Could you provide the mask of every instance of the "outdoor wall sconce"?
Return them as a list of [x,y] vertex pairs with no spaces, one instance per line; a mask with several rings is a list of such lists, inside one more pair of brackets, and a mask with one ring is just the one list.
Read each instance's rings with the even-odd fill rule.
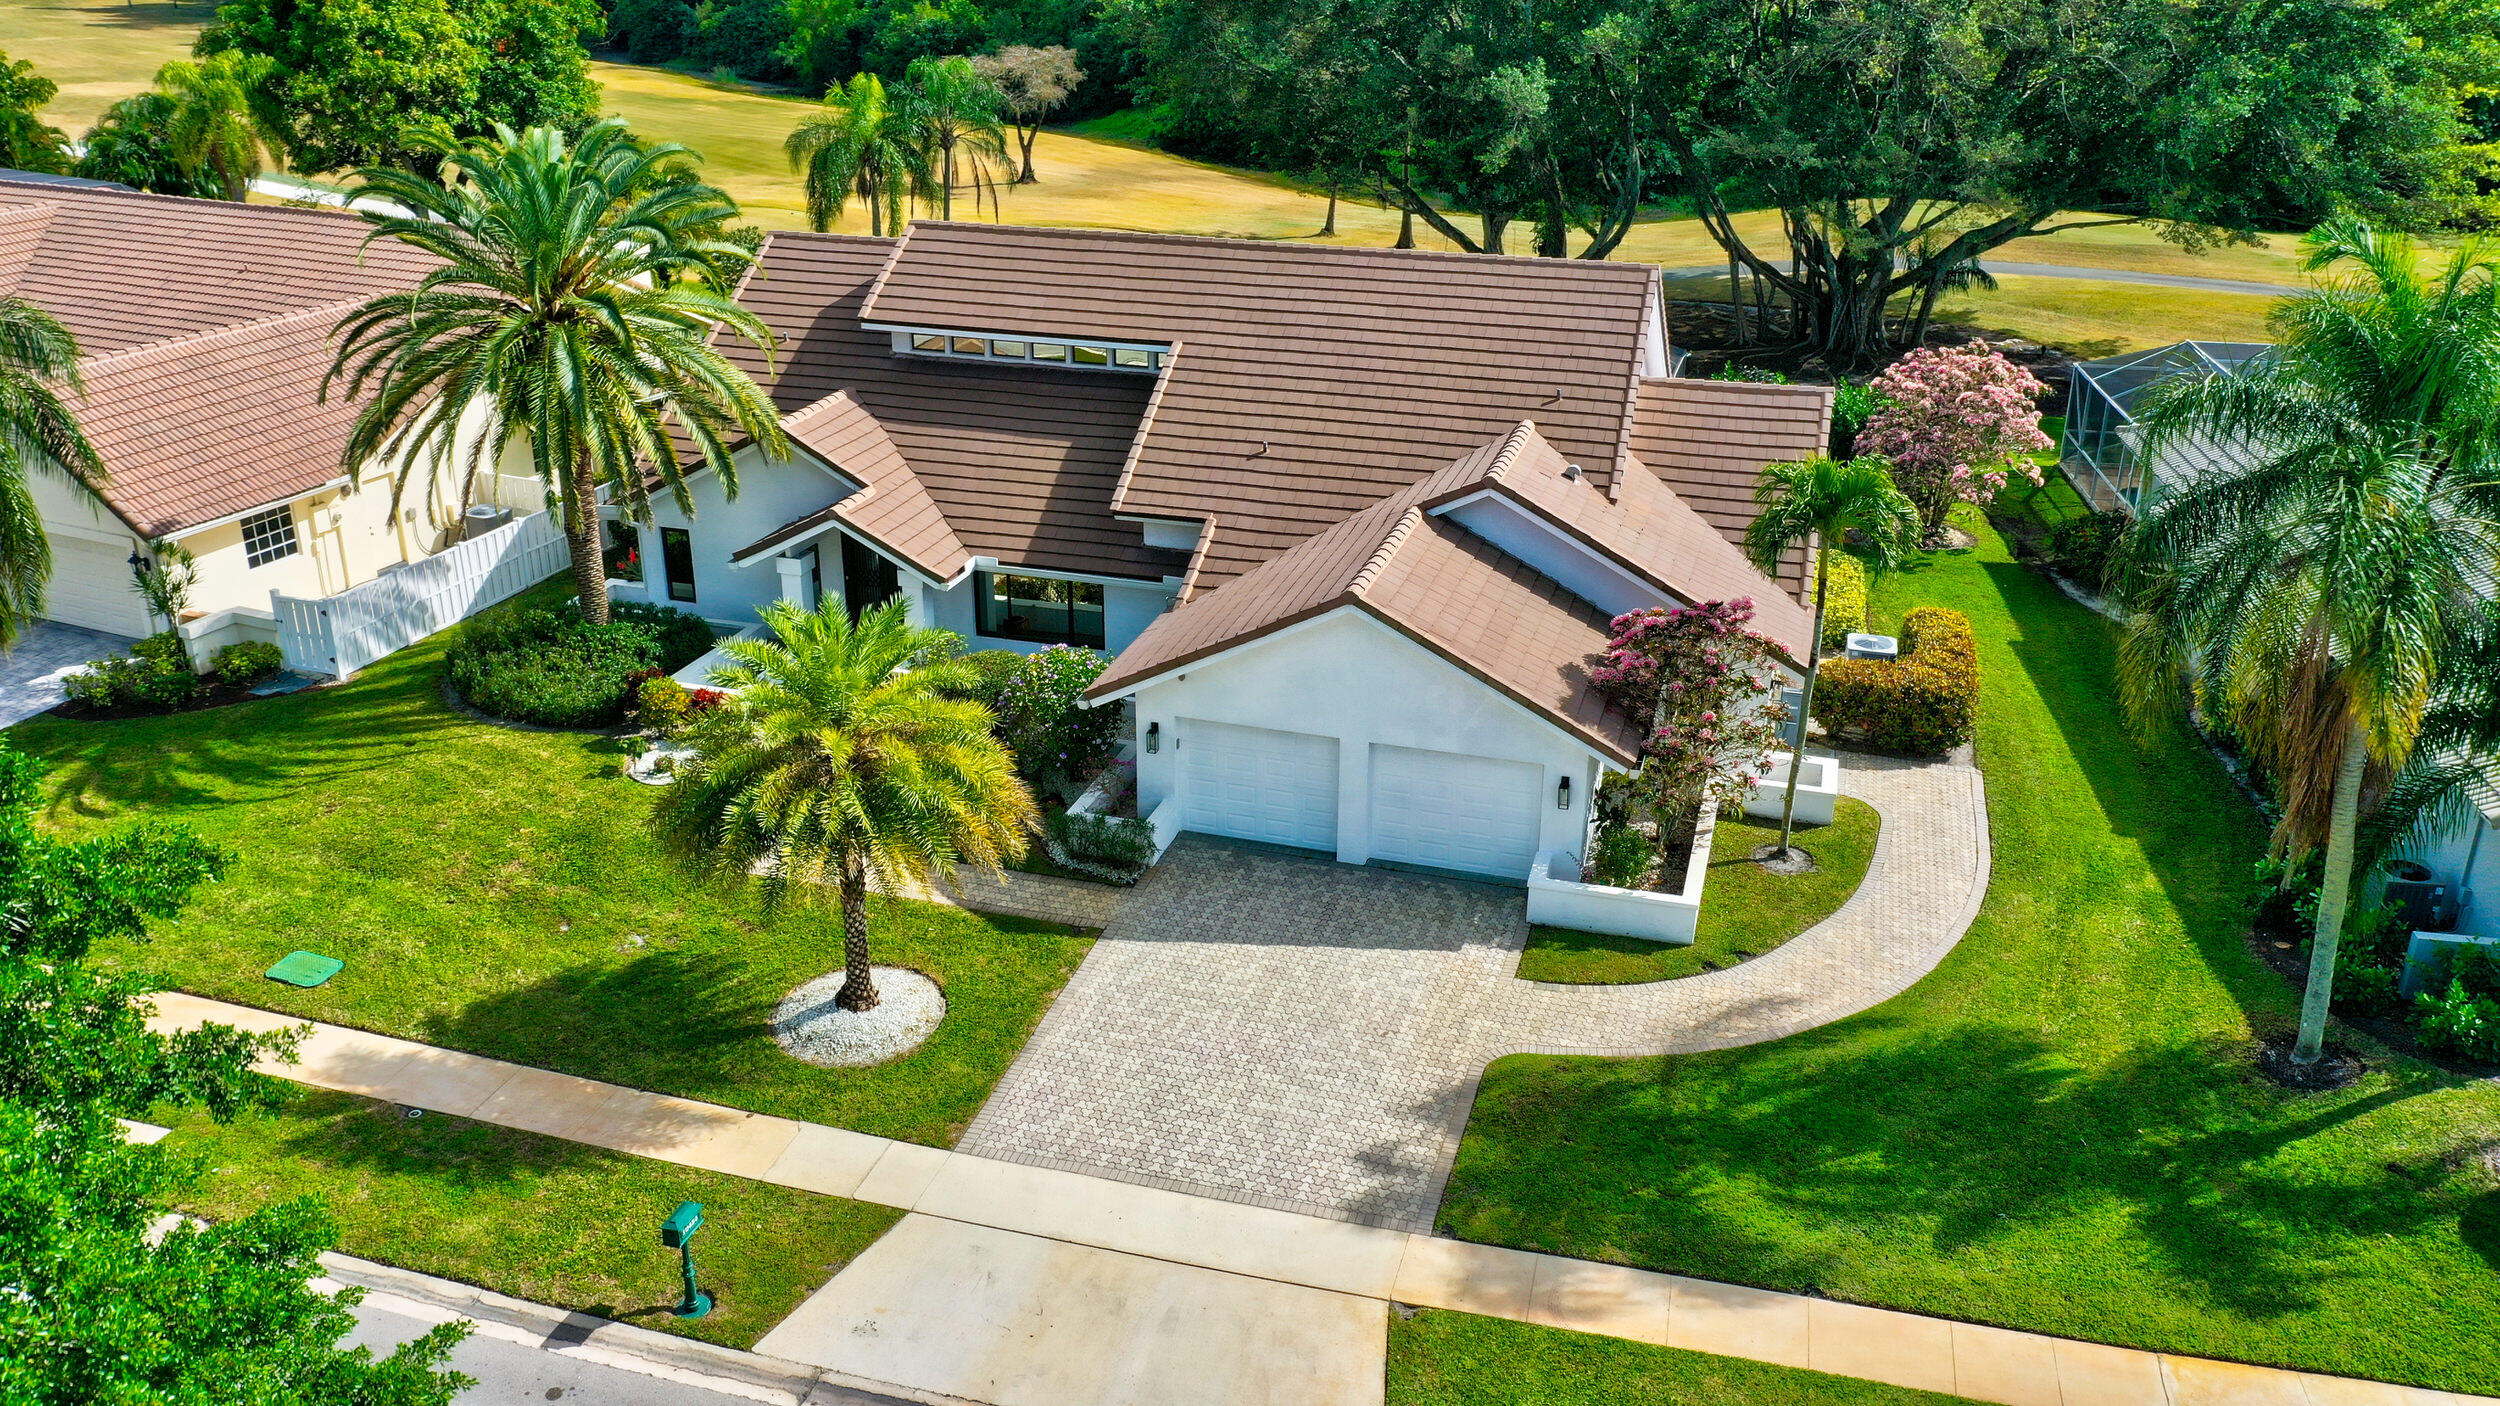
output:
[[1567,775],[1559,779],[1557,790],[1557,809],[1568,811],[1571,807],[1571,780]]
[[1159,749],[1159,722],[1150,721],[1145,733],[1145,751],[1150,754],[1158,753]]

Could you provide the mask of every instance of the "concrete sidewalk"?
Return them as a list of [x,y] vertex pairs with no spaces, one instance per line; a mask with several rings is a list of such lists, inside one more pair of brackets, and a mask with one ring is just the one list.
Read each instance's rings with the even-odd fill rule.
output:
[[[266,1071],[311,1084],[914,1213],[763,1340],[769,1354],[917,1395],[1043,1406],[1085,1401],[1379,1401],[1386,1304],[1393,1302],[1458,1310],[2024,1406],[2450,1406],[2485,1398],[2105,1346],[1384,1229],[980,1157],[674,1098],[176,993],[156,997],[160,1030],[217,1022],[259,1032],[311,1024],[299,1064]],[[1064,1275],[1089,1288],[1083,1295],[1045,1292]],[[1246,1363],[1269,1376],[1226,1377]]]

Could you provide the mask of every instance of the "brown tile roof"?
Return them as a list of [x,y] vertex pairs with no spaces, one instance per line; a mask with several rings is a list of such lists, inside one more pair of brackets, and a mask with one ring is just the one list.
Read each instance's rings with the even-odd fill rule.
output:
[[[1834,394],[1830,387],[1647,377],[1640,379],[1629,444],[1630,454],[1732,542],[1740,543],[1759,510],[1753,493],[1763,465],[1809,457],[1827,451]],[[1805,590],[1804,551],[1790,553],[1780,579],[1793,595]]]
[[143,535],[158,536],[311,491],[341,476],[340,451],[358,410],[339,396],[319,404],[316,392],[331,363],[330,328],[351,304],[342,303],[85,360],[85,395],[74,406],[109,472],[102,494],[110,506]]
[[56,206],[48,202],[0,205],[0,295],[13,295],[26,269],[36,257]]
[[814,514],[789,523],[733,554],[733,562],[749,561],[830,522],[839,521],[926,576],[942,582],[952,579],[971,557],[884,428],[844,390],[783,417],[782,428],[794,442],[864,485],[863,489]]
[[349,212],[250,205],[119,191],[0,181],[0,213],[48,205],[41,233],[9,291],[50,311],[77,337],[82,353],[94,356],[412,286],[432,261],[396,240],[363,245],[369,226]]
[[740,299],[767,322],[782,344],[769,366],[763,353],[741,339],[722,338],[725,352],[764,385],[783,412],[796,411],[842,389],[882,427],[966,550],[1011,564],[1155,580],[1184,571],[1188,554],[1145,547],[1141,526],[1113,516],[1111,494],[1155,381],[1145,375],[1025,369],[894,355],[887,335],[860,326],[860,306],[896,246],[893,239],[774,232]]
[[1452,458],[1532,415],[1555,445],[1602,485],[1616,465],[1655,274],[1643,265],[1306,246],[1124,233],[923,222],[911,227],[864,314],[871,322],[1187,344],[1163,378],[1152,427],[1132,457],[1118,508],[1142,516],[1222,520],[1198,573],[1209,589],[1449,463]]

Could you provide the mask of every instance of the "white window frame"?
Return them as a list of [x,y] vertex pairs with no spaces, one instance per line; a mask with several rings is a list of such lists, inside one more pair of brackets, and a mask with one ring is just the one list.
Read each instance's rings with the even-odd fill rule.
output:
[[[979,332],[936,327],[868,324],[872,329],[888,331],[895,354],[936,360],[975,361],[1065,369],[1156,375],[1168,364],[1172,353],[1169,344],[1124,341],[1095,337]],[[1103,357],[1099,362],[1081,361],[1075,354],[1079,347]],[[1000,354],[993,349],[1001,342],[1022,349],[1014,354]],[[1056,357],[1036,354],[1041,347],[1057,348]],[[959,349],[965,343],[977,344],[980,350]]]
[[[239,521],[247,569],[257,568],[299,553],[300,547],[291,502],[242,517]],[[282,527],[274,534],[268,530],[272,518],[282,520]],[[262,539],[255,545],[256,535]]]

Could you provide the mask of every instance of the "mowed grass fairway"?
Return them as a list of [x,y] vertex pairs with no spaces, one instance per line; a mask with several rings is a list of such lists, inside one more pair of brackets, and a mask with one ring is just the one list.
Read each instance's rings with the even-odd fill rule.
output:
[[[653,792],[619,774],[627,743],[595,734],[519,731],[475,721],[446,706],[441,684],[445,635],[389,658],[349,684],[202,713],[100,724],[36,719],[8,736],[52,766],[47,820],[71,834],[139,818],[184,824],[239,856],[230,873],[145,944],[98,950],[100,962],[155,971],[179,989],[637,1087],[942,1146],[955,1141],[1091,943],[1066,929],[917,902],[872,899],[870,930],[875,960],[925,971],[945,990],[947,1017],[920,1049],[870,1070],[822,1070],[785,1056],[767,1030],[774,1007],[793,986],[842,966],[839,919],[827,912],[764,912],[750,895],[697,891],[658,854],[643,832]],[[298,947],[344,959],[344,973],[306,991],[261,976],[273,961]]]
[[2113,675],[2114,628],[2011,559],[1998,536],[1975,519],[1977,550],[1936,555],[1879,585],[1871,614],[1880,629],[1914,604],[1949,605],[1974,620],[1984,671],[1978,757],[1986,774],[1995,868],[1980,918],[1939,970],[1901,997],[1852,1020],[1756,1048],[1664,1059],[1511,1058],[1489,1068],[1439,1215],[1443,1230],[1466,1238],[2101,1341],[2482,1392],[2500,1391],[2499,1089],[2383,1058],[2354,1089],[2294,1096],[2253,1072],[2254,1035],[2289,1028],[2298,996],[2246,954],[2241,900],[2264,830],[2207,751],[2180,726],[2135,741],[2121,725]]

